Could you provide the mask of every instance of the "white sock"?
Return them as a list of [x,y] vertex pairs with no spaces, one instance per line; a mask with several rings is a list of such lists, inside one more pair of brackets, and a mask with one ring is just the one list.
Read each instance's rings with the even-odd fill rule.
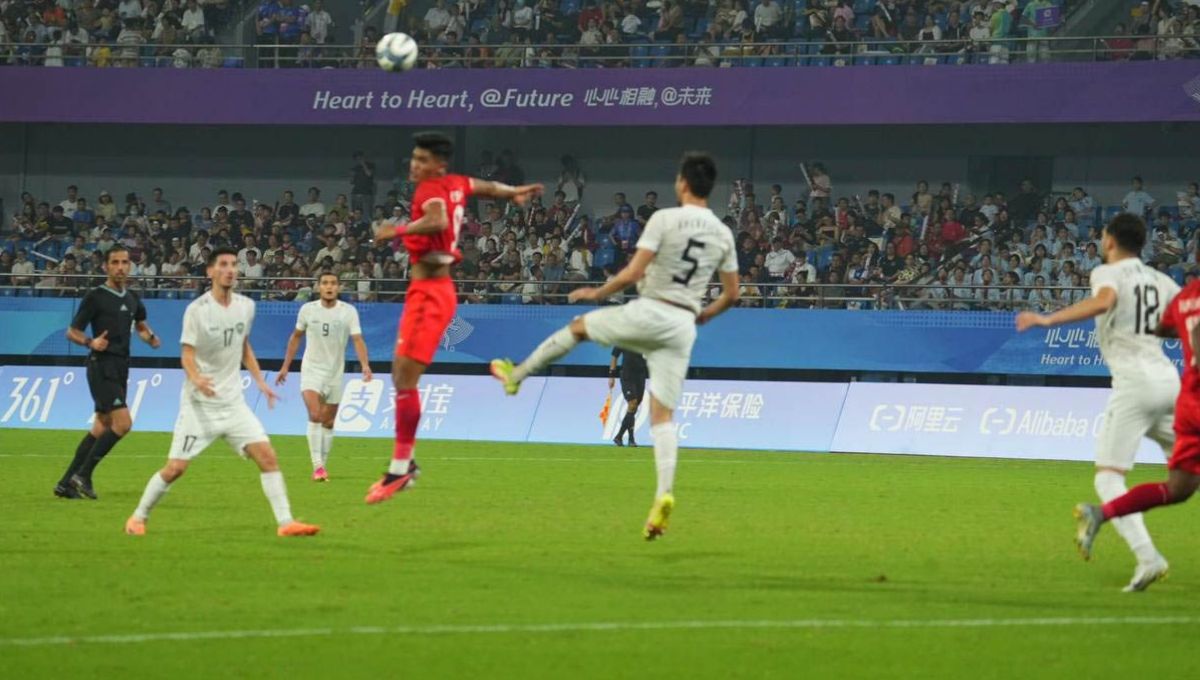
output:
[[314,471],[318,468],[323,466],[323,453],[324,447],[322,429],[321,423],[309,421],[307,424],[306,437],[310,454],[310,457]]
[[543,369],[550,364],[569,353],[579,342],[566,326],[555,332],[548,337],[520,364],[515,367],[511,377],[518,382],[523,380],[530,375]]
[[393,458],[390,463],[388,473],[395,475],[404,475],[408,473],[410,467],[411,459],[397,459]]
[[155,507],[162,497],[170,488],[170,484],[163,479],[159,472],[155,472],[148,482],[138,505],[133,514],[133,516],[144,521],[147,519],[150,512]]
[[[1146,528],[1142,514],[1138,513],[1110,520],[1117,531],[1127,543],[1138,559],[1139,563],[1147,563],[1156,559],[1159,555]],[[1124,475],[1111,470],[1097,470],[1094,480],[1095,488],[1102,502],[1106,503],[1126,493],[1127,489]]]
[[322,467],[324,467],[327,463],[332,446],[334,434],[334,429],[322,427],[322,438],[321,459]]
[[284,479],[281,472],[277,470],[272,472],[262,472],[261,477],[262,489],[270,504],[278,525],[283,526],[293,522]]
[[664,494],[672,492],[677,461],[678,441],[676,426],[673,422],[654,424],[650,429],[650,433],[653,443],[657,472],[657,482],[656,499]]

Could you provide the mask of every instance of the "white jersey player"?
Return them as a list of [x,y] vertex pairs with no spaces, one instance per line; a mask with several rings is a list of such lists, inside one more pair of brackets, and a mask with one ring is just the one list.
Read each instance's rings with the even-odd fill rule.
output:
[[326,272],[320,275],[317,282],[319,298],[302,306],[294,330],[289,339],[279,375],[276,380],[277,386],[285,383],[294,357],[303,338],[306,342],[301,369],[301,392],[308,415],[307,435],[314,481],[328,481],[327,464],[333,441],[333,430],[343,390],[346,345],[353,340],[364,382],[372,381],[367,349],[364,341],[358,311],[351,305],[338,299],[342,289],[338,278],[334,273]]
[[[515,394],[526,377],[567,354],[577,343],[589,339],[603,345],[613,345],[644,355],[648,368],[653,443],[658,475],[656,496],[642,536],[651,541],[663,534],[675,502],[672,490],[679,444],[672,414],[680,399],[698,324],[704,324],[736,303],[738,296],[738,270],[733,235],[706,205],[717,173],[712,157],[702,153],[685,154],[674,186],[681,207],[659,210],[649,219],[631,262],[602,287],[572,290],[569,301],[601,301],[637,282],[640,297],[624,306],[602,308],[577,318],[545,340],[524,362],[515,366],[508,359],[492,361],[492,374],[504,383],[507,394]],[[706,307],[701,307],[707,286],[717,271],[723,288],[719,297]]]
[[181,391],[180,406],[166,466],[152,476],[133,515],[126,522],[125,533],[142,536],[150,512],[177,479],[185,473],[191,461],[217,439],[223,438],[237,453],[254,461],[260,469],[262,488],[274,512],[280,536],[306,536],[316,534],[320,528],[293,520],[283,477],[279,469],[276,454],[261,424],[245,401],[239,368],[244,364],[271,408],[277,398],[264,379],[249,340],[255,313],[254,301],[233,292],[237,282],[237,250],[220,246],[209,256],[206,268],[213,288],[188,305],[183,319],[181,360],[187,379]]
[[[1181,385],[1177,369],[1163,353],[1160,339],[1154,335],[1163,313],[1180,288],[1172,279],[1145,264],[1138,258],[1146,239],[1146,226],[1140,217],[1121,213],[1103,230],[1102,247],[1105,263],[1091,271],[1091,297],[1048,316],[1025,312],[1017,316],[1018,330],[1071,323],[1095,317],[1101,353],[1112,374],[1112,390],[1097,443],[1095,489],[1104,503],[1126,493],[1125,475],[1132,469],[1141,439],[1147,435],[1169,455],[1174,443],[1173,418],[1175,401]],[[1167,563],[1152,543],[1140,513],[1113,520],[1118,531],[1138,558],[1138,565],[1127,591],[1142,590],[1166,573]]]

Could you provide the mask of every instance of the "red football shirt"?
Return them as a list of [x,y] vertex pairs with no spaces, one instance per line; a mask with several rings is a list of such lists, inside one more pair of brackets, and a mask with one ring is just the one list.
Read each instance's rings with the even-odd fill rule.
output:
[[1200,321],[1200,281],[1193,281],[1172,300],[1160,322],[1163,327],[1175,329],[1179,337],[1184,357],[1184,370],[1181,395],[1195,399],[1200,398],[1200,373],[1192,364],[1196,349],[1191,346],[1191,331]]
[[471,195],[471,178],[463,175],[447,175],[438,178],[421,182],[415,192],[412,204],[411,221],[415,221],[423,217],[429,204],[440,200],[445,207],[448,223],[446,230],[433,234],[405,235],[402,240],[413,262],[420,260],[441,263],[455,263],[463,259],[457,244],[464,218],[467,198]]

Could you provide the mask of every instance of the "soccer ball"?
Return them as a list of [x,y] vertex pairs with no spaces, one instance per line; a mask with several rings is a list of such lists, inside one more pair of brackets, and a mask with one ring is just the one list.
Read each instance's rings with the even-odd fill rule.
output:
[[406,71],[411,69],[416,63],[418,55],[418,43],[406,33],[395,32],[384,35],[377,44],[375,53],[379,66],[386,71]]

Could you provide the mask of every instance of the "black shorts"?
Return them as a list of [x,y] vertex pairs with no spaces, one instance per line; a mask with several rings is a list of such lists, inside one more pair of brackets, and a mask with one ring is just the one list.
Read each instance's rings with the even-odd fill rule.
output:
[[634,400],[639,401],[643,399],[645,391],[645,379],[626,379],[622,376],[621,383],[621,387],[624,398],[628,403]]
[[126,400],[129,369],[129,360],[123,357],[112,357],[102,358],[92,354],[87,360],[87,379],[90,392],[94,402],[94,411],[98,413],[109,413],[115,410],[128,407]]

